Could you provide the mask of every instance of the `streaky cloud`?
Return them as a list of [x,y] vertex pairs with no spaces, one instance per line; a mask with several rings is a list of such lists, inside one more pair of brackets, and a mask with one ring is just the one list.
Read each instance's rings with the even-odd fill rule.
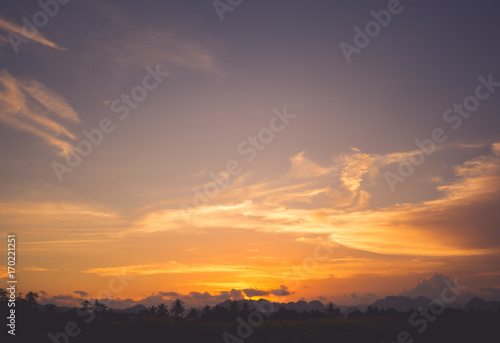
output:
[[0,18],[0,28],[4,31],[11,32],[20,36],[38,43],[52,48],[58,50],[68,50],[59,46],[42,35],[39,31],[33,35],[28,35],[24,33],[22,27],[14,23],[8,21],[4,19]]
[[65,125],[49,117],[52,114],[63,120],[74,124],[80,122],[79,116],[73,108],[69,105],[65,99],[36,80],[15,78],[6,70],[0,72],[0,83],[3,87],[3,91],[0,92],[0,121],[14,128],[28,132],[40,138],[49,145],[55,147],[59,150],[59,154],[66,155],[70,150],[74,148],[71,142],[76,139],[76,135],[71,132]]

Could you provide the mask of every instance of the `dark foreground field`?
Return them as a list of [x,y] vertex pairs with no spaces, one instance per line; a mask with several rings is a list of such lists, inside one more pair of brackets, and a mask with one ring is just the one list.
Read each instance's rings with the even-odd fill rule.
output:
[[497,341],[499,336],[500,312],[481,312],[454,310],[447,310],[432,322],[428,322],[426,327],[420,334],[416,329],[422,329],[424,325],[414,326],[410,325],[409,320],[410,313],[401,313],[396,316],[387,317],[381,316],[360,316],[353,318],[326,318],[291,320],[276,319],[272,317],[265,318],[261,324],[253,327],[234,320],[205,320],[198,318],[176,319],[170,316],[158,317],[141,314],[120,314],[108,313],[88,314],[72,310],[65,313],[49,313],[42,311],[30,311],[19,314],[16,319],[16,336],[6,335],[6,328],[4,324],[2,336],[9,336],[7,341],[26,342],[59,342],[63,343],[74,342],[96,343],[105,342],[257,342],[275,343],[314,342],[420,342],[424,343],[443,342],[482,342]]

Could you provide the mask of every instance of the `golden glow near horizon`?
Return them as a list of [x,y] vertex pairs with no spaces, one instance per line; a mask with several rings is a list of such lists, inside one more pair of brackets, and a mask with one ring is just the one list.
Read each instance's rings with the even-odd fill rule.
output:
[[[358,281],[370,276],[375,280],[412,275],[428,275],[453,265],[458,257],[476,259],[494,255],[498,252],[480,240],[474,244],[467,235],[469,228],[462,225],[468,214],[464,212],[466,206],[494,201],[499,193],[500,154],[496,142],[489,153],[455,167],[456,180],[439,187],[441,193],[436,199],[412,203],[403,203],[379,208],[369,207],[369,200],[359,202],[360,197],[372,198],[362,187],[362,183],[378,177],[375,165],[377,158],[357,151],[335,160],[331,166],[320,167],[300,154],[292,158],[290,169],[281,177],[260,183],[227,187],[208,205],[197,207],[162,205],[136,210],[134,217],[121,212],[79,203],[25,202],[2,203],[0,214],[3,223],[19,234],[19,249],[25,264],[20,273],[26,278],[25,288],[43,286],[45,292],[64,292],[61,279],[71,288],[94,290],[115,275],[125,275],[133,278],[116,298],[144,299],[144,288],[154,292],[168,291],[183,295],[197,303],[192,294],[208,292],[210,296],[200,297],[204,301],[215,301],[216,295],[233,290],[253,289],[264,298],[272,300],[295,299],[314,294],[328,294],[329,288],[347,282],[353,287],[359,287]],[[328,184],[337,175],[343,188],[334,189]],[[315,251],[322,243],[324,251],[315,257]],[[313,206],[318,199],[322,200],[319,206]],[[285,293],[278,292],[283,285]],[[331,294],[339,297],[339,291]]]

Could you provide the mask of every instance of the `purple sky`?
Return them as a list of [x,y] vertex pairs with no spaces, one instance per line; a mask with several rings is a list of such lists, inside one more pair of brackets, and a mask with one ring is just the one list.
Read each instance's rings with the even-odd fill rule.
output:
[[491,1],[285,1],[244,1],[228,10],[216,9],[211,1],[69,1],[66,5],[47,0],[46,13],[36,1],[23,0],[1,5],[0,23],[0,232],[18,234],[25,289],[46,291],[50,295],[71,294],[75,289],[96,294],[117,267],[137,277],[116,296],[138,299],[163,292],[228,294],[233,289],[257,289],[269,293],[298,283],[281,276],[314,253],[319,237],[336,250],[306,275],[288,297],[292,299],[322,297],[348,303],[343,296],[355,293],[381,296],[406,290],[435,273],[464,279],[476,293],[492,297],[500,287],[499,258],[500,142],[500,90],[499,5]]

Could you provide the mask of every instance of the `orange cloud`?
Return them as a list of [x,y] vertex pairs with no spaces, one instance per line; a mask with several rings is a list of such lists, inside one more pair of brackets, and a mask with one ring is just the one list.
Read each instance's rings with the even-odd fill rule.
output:
[[0,94],[0,121],[17,129],[23,130],[39,137],[48,144],[57,148],[61,154],[65,155],[73,148],[70,142],[63,139],[75,140],[76,136],[67,128],[61,123],[49,118],[49,114],[54,114],[61,119],[67,122],[76,123],[80,121],[77,114],[63,98],[40,83],[34,80],[25,80],[17,79],[12,76],[6,71],[0,71],[0,83],[4,89]]
[[[463,239],[457,237],[433,224],[437,217],[449,215],[446,219],[449,223],[455,223],[454,214],[456,209],[468,202],[488,202],[498,199],[500,190],[499,144],[492,144],[492,154],[475,159],[455,168],[457,179],[447,185],[437,188],[443,194],[439,199],[411,204],[400,204],[378,209],[368,209],[371,194],[364,190],[360,189],[363,176],[370,172],[375,159],[357,151],[353,155],[343,158],[340,167],[323,168],[315,167],[300,154],[293,159],[291,170],[300,164],[313,166],[315,177],[306,177],[303,183],[301,178],[305,172],[293,172],[295,183],[285,177],[278,181],[257,185],[241,186],[240,194],[246,194],[248,200],[242,202],[236,197],[231,197],[233,189],[228,189],[210,205],[199,207],[188,207],[181,210],[171,209],[149,213],[137,222],[139,229],[151,232],[158,230],[175,230],[182,227],[205,230],[216,228],[249,229],[270,232],[279,232],[329,234],[332,241],[356,249],[385,254],[444,256],[456,256],[486,254],[493,252],[492,248],[480,246],[470,247],[464,245]],[[324,196],[335,194],[325,179],[320,178],[324,173],[334,177],[331,171],[341,169],[337,176],[350,192],[355,192],[358,203],[352,202],[353,193],[344,193],[344,199],[351,203],[351,207],[340,209],[327,208],[311,200],[319,195]],[[309,202],[321,207],[311,208],[294,206],[289,203],[291,195],[298,202]],[[182,219],[187,219],[187,224],[182,225]],[[307,201],[301,198],[301,193]]]
[[33,271],[40,272],[49,271],[49,269],[40,267],[32,266],[30,267],[21,268],[23,269],[21,270],[28,271]]
[[23,37],[31,40],[46,46],[59,50],[67,50],[60,47],[55,43],[49,40],[42,35],[39,31],[35,34],[31,35],[25,35],[23,31],[21,26],[0,18],[0,29],[7,32],[11,32]]

